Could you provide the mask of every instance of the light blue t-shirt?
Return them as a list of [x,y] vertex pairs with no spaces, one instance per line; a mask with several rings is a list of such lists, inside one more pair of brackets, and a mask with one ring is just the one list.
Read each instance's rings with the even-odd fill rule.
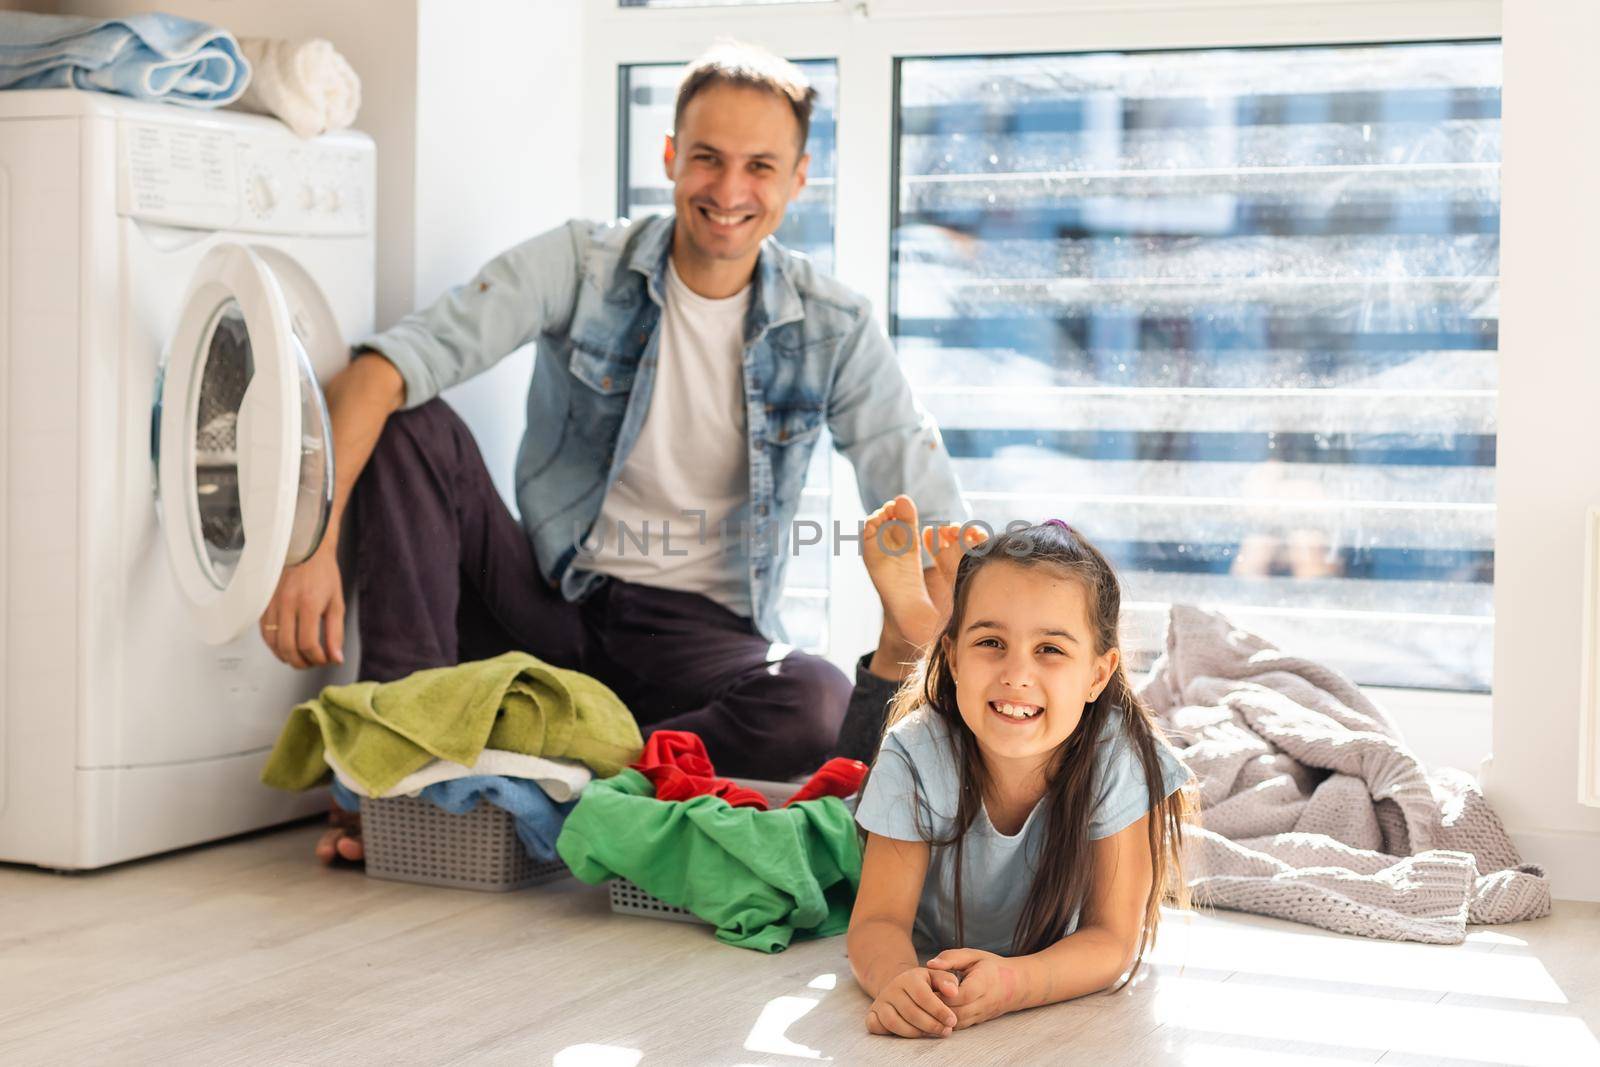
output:
[[[963,874],[965,945],[957,945],[954,905],[954,848],[933,848],[912,934],[917,949],[932,952],[955,947],[977,948],[1005,955],[1013,954],[1012,938],[1030,889],[1048,823],[1040,800],[1015,836],[1000,834],[982,805],[964,839]],[[922,706],[889,729],[857,808],[856,821],[871,834],[907,841],[947,838],[953,829],[961,782],[953,744],[943,718]],[[1111,710],[1095,750],[1094,808],[1089,823],[1090,839],[1107,838],[1137,821],[1149,809],[1143,766],[1123,730],[1121,709]],[[1162,796],[1171,795],[1191,774],[1165,743],[1156,746],[1163,777]],[[1075,915],[1061,936],[1077,928]]]

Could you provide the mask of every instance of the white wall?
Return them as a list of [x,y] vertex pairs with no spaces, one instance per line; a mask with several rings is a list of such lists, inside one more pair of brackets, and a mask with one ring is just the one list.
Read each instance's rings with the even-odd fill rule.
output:
[[1600,96],[1600,65],[1594,61],[1594,43],[1600,39],[1600,4],[1516,2],[1503,7],[1505,49],[1503,133],[1501,359],[1498,438],[1493,755],[1484,772],[1487,793],[1528,857],[1550,867],[1560,896],[1600,900],[1600,811],[1577,802],[1584,510],[1600,501],[1600,366],[1593,315],[1600,278],[1600,202],[1593,196],[1594,176],[1600,169],[1600,142],[1590,107]]
[[[414,303],[420,306],[469,277],[493,255],[579,213],[580,110],[578,106],[582,0],[515,2],[483,0],[420,0],[417,75]],[[512,482],[515,453],[523,431],[532,352],[529,347],[446,395],[472,428],[498,487],[515,511]]]

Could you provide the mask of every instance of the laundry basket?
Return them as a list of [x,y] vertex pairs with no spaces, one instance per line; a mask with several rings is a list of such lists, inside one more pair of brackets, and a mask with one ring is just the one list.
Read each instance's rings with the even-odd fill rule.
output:
[[611,910],[616,913],[711,925],[687,909],[668,904],[646,892],[630,880],[618,878],[608,882]]
[[467,814],[452,814],[423,799],[406,797],[377,798],[363,797],[360,802],[366,874],[382,879],[486,891],[510,891],[568,876],[570,871],[559,859],[544,863],[529,856],[517,835],[511,814],[484,801]]
[[[612,912],[676,921],[711,925],[687,909],[664,902],[650,894],[628,879],[616,878],[608,882],[610,905]],[[804,782],[779,782],[743,779],[729,779],[736,784],[760,792],[767,800],[770,807],[777,807],[796,793]]]

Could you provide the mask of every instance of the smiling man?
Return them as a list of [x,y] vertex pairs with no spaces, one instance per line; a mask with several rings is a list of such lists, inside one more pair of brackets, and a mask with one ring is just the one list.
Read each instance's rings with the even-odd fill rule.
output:
[[[631,223],[574,221],[513,248],[431,305],[359,345],[355,359],[327,386],[338,465],[331,533],[313,559],[286,571],[261,623],[262,636],[282,660],[299,668],[342,659],[344,610],[335,545],[348,500],[354,508],[362,679],[383,680],[518,649],[602,679],[629,705],[645,732],[667,727],[697,732],[722,774],[782,779],[814,768],[836,741],[853,684],[827,660],[787,647],[778,615],[794,520],[811,454],[823,429],[854,466],[868,510],[898,493],[910,494],[928,515],[961,521],[965,509],[937,428],[917,404],[868,303],[771,237],[806,184],[808,127],[815,94],[796,67],[759,49],[726,44],[691,64],[682,81],[663,161],[674,188],[674,214]],[[530,342],[538,345],[516,473],[520,523],[499,499],[469,430],[437,394]],[[360,858],[360,840],[336,826],[318,846],[322,858]]]

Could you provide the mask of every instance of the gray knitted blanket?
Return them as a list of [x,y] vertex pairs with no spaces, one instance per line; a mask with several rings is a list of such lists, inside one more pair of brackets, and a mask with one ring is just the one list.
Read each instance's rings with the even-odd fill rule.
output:
[[1222,614],[1177,604],[1171,610],[1166,648],[1139,693],[1153,709],[1177,752],[1198,777],[1202,824],[1186,831],[1186,873],[1195,904],[1269,915],[1349,934],[1434,943],[1463,942],[1467,924],[1511,922],[1548,915],[1552,895],[1542,868],[1521,863],[1517,851],[1471,775],[1451,769],[1427,773],[1389,717],[1339,672],[1279,650],[1256,635],[1235,628]]

